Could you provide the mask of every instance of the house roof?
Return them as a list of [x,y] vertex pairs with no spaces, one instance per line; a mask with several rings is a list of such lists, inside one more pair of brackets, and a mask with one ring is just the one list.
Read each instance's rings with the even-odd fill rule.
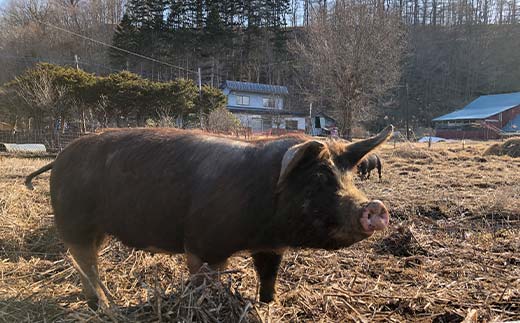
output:
[[329,119],[333,121],[335,121],[335,119],[329,115],[322,111],[318,111],[312,116],[314,117],[318,116],[319,117],[323,117],[327,119]]
[[490,95],[481,96],[467,105],[463,108],[439,117],[433,119],[433,121],[463,120],[480,119],[486,118],[520,105],[520,92],[513,93]]
[[518,114],[518,115],[507,123],[502,129],[502,131],[507,132],[520,132],[520,114]]
[[223,85],[224,88],[229,88],[230,90],[248,92],[256,93],[277,94],[285,95],[288,94],[288,90],[286,86],[272,85],[257,83],[246,82],[234,81],[226,80]]

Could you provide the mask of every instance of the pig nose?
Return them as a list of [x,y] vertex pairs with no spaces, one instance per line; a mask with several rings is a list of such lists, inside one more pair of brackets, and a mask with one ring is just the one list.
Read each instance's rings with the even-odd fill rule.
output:
[[388,225],[390,216],[388,210],[382,202],[378,200],[372,200],[364,207],[362,217],[360,222],[365,232],[370,234],[377,230],[381,230],[385,229]]

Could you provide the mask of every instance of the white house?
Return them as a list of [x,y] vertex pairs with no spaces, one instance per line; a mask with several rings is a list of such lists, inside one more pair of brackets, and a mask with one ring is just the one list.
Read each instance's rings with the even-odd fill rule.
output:
[[245,82],[233,81],[225,81],[222,87],[223,92],[227,98],[227,107],[240,121],[243,126],[251,128],[252,132],[256,133],[263,132],[269,132],[273,129],[283,129],[289,131],[305,131],[306,127],[306,114],[297,112],[287,111],[284,105],[286,96],[288,95],[288,89],[284,86]]

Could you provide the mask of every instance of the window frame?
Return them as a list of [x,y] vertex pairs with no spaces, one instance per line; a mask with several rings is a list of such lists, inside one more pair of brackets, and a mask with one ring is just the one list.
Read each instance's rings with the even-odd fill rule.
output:
[[[285,120],[285,129],[288,130],[298,130],[298,120]],[[291,124],[295,127],[288,127],[288,124]]]
[[[250,96],[246,95],[242,95],[238,94],[236,96],[236,103],[237,105],[248,106],[250,105]],[[247,103],[244,103],[244,99],[247,98]]]
[[[276,98],[270,97],[263,97],[262,103],[262,107],[268,109],[275,109],[276,107]],[[268,104],[271,103],[272,103],[272,106],[269,106]],[[266,101],[267,103],[267,105],[266,106]]]

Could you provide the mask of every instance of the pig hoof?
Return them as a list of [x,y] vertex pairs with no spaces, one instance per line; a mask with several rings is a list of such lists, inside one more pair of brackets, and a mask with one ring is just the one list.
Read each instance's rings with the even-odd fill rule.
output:
[[99,304],[97,299],[88,299],[87,302],[88,307],[94,311],[97,311],[99,308]]
[[267,295],[260,295],[260,301],[265,303],[269,303],[274,301],[275,299],[275,298],[273,294],[269,294]]

